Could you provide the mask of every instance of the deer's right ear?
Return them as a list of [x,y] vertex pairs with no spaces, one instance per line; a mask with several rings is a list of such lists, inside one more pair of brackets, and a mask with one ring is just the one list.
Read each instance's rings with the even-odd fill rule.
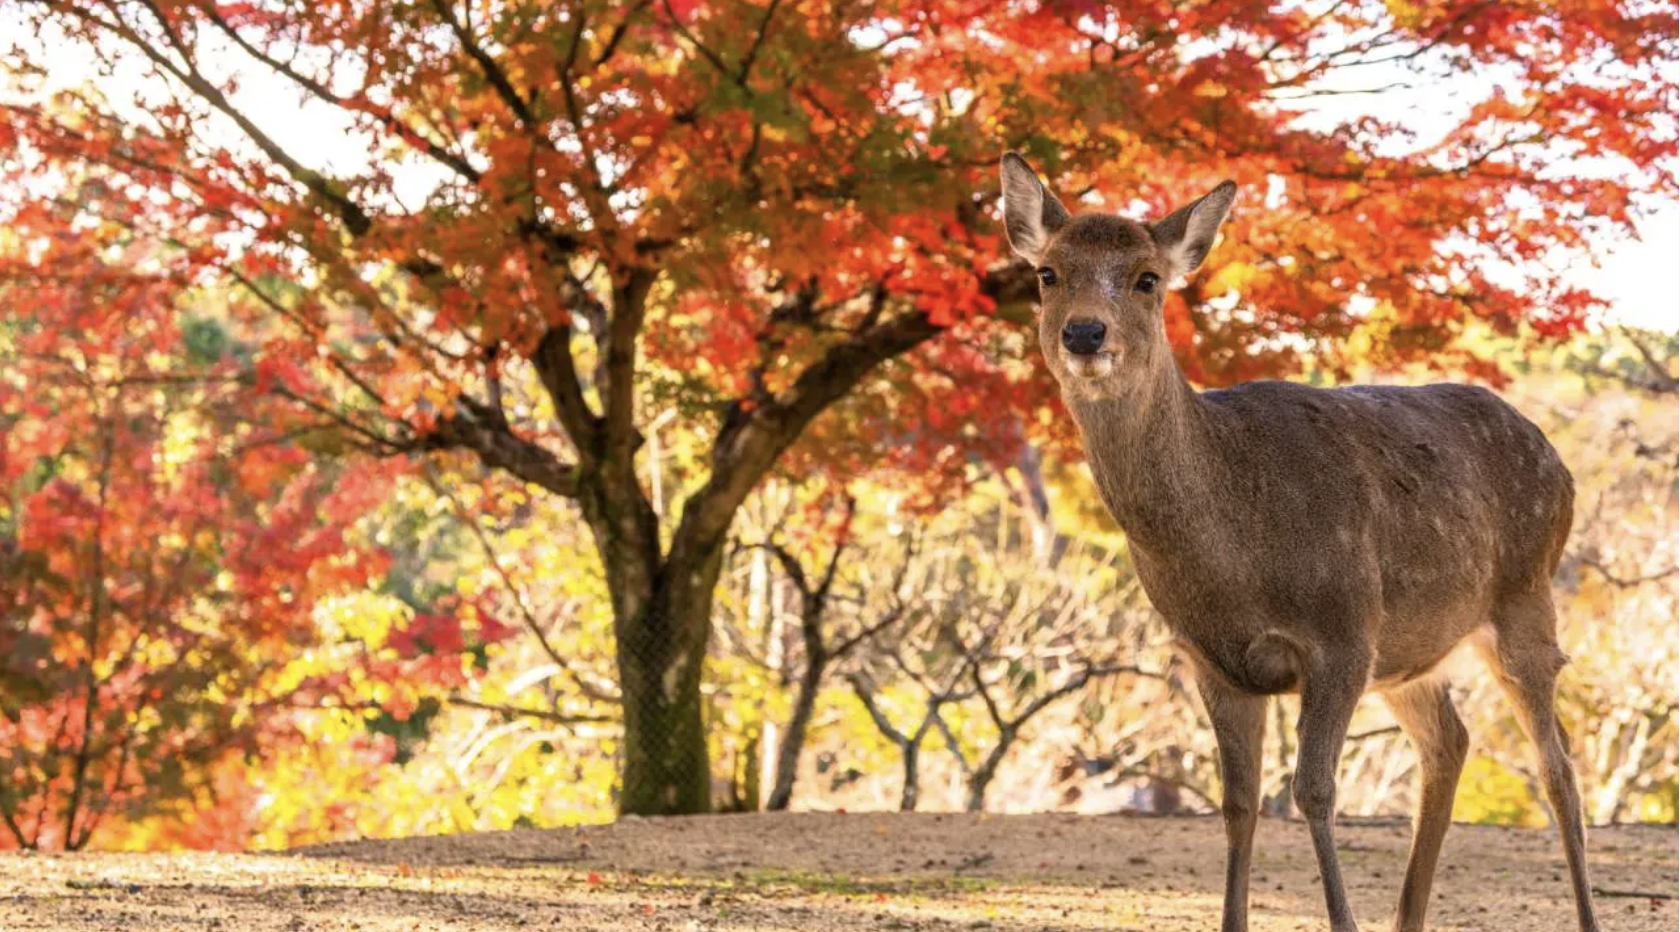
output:
[[1016,152],[1010,151],[1001,158],[1001,172],[1006,234],[1013,251],[1036,267],[1039,263],[1050,237],[1065,224],[1071,216],[1055,197],[1048,192],[1026,160]]

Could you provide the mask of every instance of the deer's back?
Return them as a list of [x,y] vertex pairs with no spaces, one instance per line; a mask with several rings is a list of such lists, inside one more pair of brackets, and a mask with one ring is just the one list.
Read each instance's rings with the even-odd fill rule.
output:
[[1501,399],[1482,388],[1445,384],[1416,387],[1363,386],[1326,390],[1285,382],[1257,382],[1203,395],[1225,455],[1210,472],[1220,491],[1217,519],[1232,531],[1227,557],[1241,563],[1232,576],[1260,589],[1263,603],[1276,612],[1337,612],[1343,600],[1364,601],[1371,611],[1379,679],[1414,676],[1432,665],[1469,631],[1490,621],[1501,600],[1548,583],[1569,530],[1573,498],[1572,478],[1541,430]]

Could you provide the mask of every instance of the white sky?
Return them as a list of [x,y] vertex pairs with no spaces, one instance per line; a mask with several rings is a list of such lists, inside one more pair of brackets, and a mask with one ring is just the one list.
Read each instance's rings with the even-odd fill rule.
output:
[[[1619,237],[1598,243],[1599,263],[1584,255],[1568,256],[1567,276],[1610,301],[1608,320],[1669,332],[1680,332],[1680,204],[1671,201],[1647,206],[1650,214],[1638,222],[1638,238]],[[367,164],[365,141],[346,133],[341,115],[328,105],[302,100],[289,83],[248,62],[235,51],[206,56],[216,68],[238,72],[241,84],[234,101],[262,128],[287,144],[306,165],[336,173],[354,173]],[[1412,88],[1375,95],[1326,96],[1301,105],[1303,122],[1324,126],[1377,110],[1389,118],[1403,111],[1402,121],[1427,139],[1453,123],[1455,116],[1485,93],[1495,79],[1454,78],[1451,82],[1429,82],[1411,73],[1360,69],[1337,80],[1350,86],[1379,86],[1395,81],[1413,82]],[[46,86],[52,90],[92,82],[114,101],[124,101],[145,84],[144,70],[136,64],[110,76],[98,76],[95,63],[85,56],[53,58]],[[442,168],[417,159],[411,168],[397,169],[398,197],[411,206],[420,202],[439,178]],[[0,49],[17,43],[34,44],[15,11],[0,12]],[[232,141],[241,136],[229,122],[221,127]],[[58,43],[48,40],[49,51]]]
[[[1672,333],[1680,331],[1680,203],[1672,200],[1639,204],[1645,215],[1636,221],[1637,235],[1602,239],[1595,244],[1598,257],[1577,254],[1563,257],[1567,279],[1605,298],[1609,302],[1608,321]],[[1501,73],[1489,69],[1474,76],[1457,75],[1449,80],[1433,80],[1392,64],[1343,70],[1319,87],[1344,90],[1402,85],[1378,95],[1355,94],[1317,98],[1302,105],[1301,124],[1325,130],[1339,123],[1369,115],[1398,122],[1417,134],[1416,146],[1437,142],[1501,81]],[[1680,149],[1673,140],[1665,169],[1672,173],[1680,159]],[[1672,74],[1680,65],[1670,61],[1667,71]]]

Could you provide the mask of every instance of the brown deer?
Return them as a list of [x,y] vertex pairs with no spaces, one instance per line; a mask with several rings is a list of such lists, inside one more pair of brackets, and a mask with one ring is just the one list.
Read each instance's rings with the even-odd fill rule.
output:
[[1001,163],[1007,237],[1014,251],[1036,267],[1040,285],[1039,337],[1043,354],[1080,429],[1102,498],[1127,534],[1139,579],[1193,667],[1219,746],[1228,852],[1222,930],[1245,930],[1267,696],[1298,691],[1301,701],[1293,796],[1310,829],[1333,932],[1356,932],[1333,841],[1337,765],[1351,716],[1362,693],[1378,691],[1420,755],[1421,791],[1395,929],[1423,929],[1431,884],[1469,740],[1436,667],[1461,641],[1474,643],[1502,684],[1537,751],[1544,787],[1560,828],[1582,932],[1597,932],[1586,865],[1582,811],[1565,735],[1554,712],[1554,684],[1562,665],[1550,584],[1572,522],[1573,478],[1538,428],[1488,390],[1463,385],[1314,387],[1271,380],[1197,393],[1182,376],[1165,335],[1161,304],[1168,283],[1195,271],[1207,255],[1238,190],[1231,180],[1163,219],[1147,224],[1107,215],[1070,215],[1017,153],[1007,153]]

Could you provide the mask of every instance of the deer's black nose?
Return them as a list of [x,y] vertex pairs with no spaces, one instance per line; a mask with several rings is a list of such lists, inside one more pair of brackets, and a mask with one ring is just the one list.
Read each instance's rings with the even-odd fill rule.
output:
[[1087,318],[1070,320],[1064,326],[1061,334],[1062,344],[1067,351],[1076,355],[1090,355],[1100,351],[1106,332],[1106,327],[1102,322]]

